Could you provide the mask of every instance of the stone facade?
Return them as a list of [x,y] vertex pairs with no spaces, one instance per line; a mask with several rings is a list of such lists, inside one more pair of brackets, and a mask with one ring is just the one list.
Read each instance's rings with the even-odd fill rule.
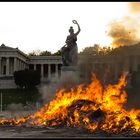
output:
[[79,62],[78,62],[80,66],[81,73],[83,74],[84,79],[87,79],[90,70],[91,71],[97,73],[100,71],[101,71],[104,76],[107,71],[110,76],[112,73],[112,78],[114,78],[114,80],[118,80],[118,79],[123,73],[124,72],[128,71],[131,76],[132,72],[140,70],[140,43],[130,46],[122,47],[115,49],[115,51],[110,55],[105,56],[101,56],[83,55],[79,55]]
[[56,81],[61,74],[61,69],[62,63],[61,56],[32,56],[30,57],[28,56],[17,48],[13,48],[6,46],[3,43],[0,47],[0,88],[15,88],[16,86],[14,83],[14,79],[13,75],[14,71],[29,69],[40,70],[41,74],[41,81],[44,82],[49,81],[47,80],[52,80]]
[[29,65],[29,69],[40,70],[41,74],[41,77],[42,81],[46,81],[51,79],[53,80],[57,80],[61,75],[61,69],[62,63],[61,56],[31,56],[28,62],[30,63],[28,63]]
[[[41,74],[41,83],[46,82],[50,80],[55,81],[57,81],[61,75],[62,71],[61,72],[62,60],[61,56],[28,56],[17,48],[13,48],[6,46],[3,43],[0,47],[0,88],[14,88],[16,87],[13,76],[14,71],[29,69],[40,70]],[[78,65],[81,72],[84,80],[88,77],[89,71],[89,70],[96,73],[101,69],[104,74],[107,70],[110,74],[113,73],[113,78],[116,79],[124,72],[127,71],[131,73],[134,71],[140,70],[140,43],[137,44],[132,46],[120,48],[121,49],[117,49],[117,53],[112,55],[106,56],[94,56],[88,55],[90,56],[80,55],[78,57]]]

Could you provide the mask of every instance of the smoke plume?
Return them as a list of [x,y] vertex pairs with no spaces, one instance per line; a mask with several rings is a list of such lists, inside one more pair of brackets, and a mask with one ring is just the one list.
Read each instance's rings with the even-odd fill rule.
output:
[[42,93],[42,98],[43,104],[49,103],[49,102],[55,98],[56,94],[60,89],[64,88],[69,91],[71,87],[74,87],[79,84],[80,80],[79,81],[79,76],[75,73],[63,73],[59,79],[58,77],[58,79],[55,83],[52,78],[49,83],[45,85],[40,87],[40,90],[39,88],[41,95]]
[[140,2],[129,2],[128,5],[131,12],[140,12]]
[[112,39],[112,44],[110,44],[114,47],[127,46],[135,44],[139,42],[140,40],[140,39],[138,35],[139,23],[134,19],[136,18],[128,17],[124,17],[120,20],[115,20],[110,23],[109,26],[108,37],[109,35]]
[[109,24],[108,37],[109,35],[112,39],[112,47],[129,46],[134,44],[138,44],[136,43],[140,42],[140,15],[139,17],[140,11],[140,2],[128,2],[128,9],[129,15],[127,16],[122,17],[120,20],[114,20]]
[[70,91],[70,89],[76,87],[76,85],[82,84],[85,83],[89,83],[91,79],[91,74],[93,71],[90,63],[87,63],[87,61],[91,61],[89,57],[85,55],[84,57],[79,57],[78,62],[79,63],[77,67],[78,67],[78,72],[67,72],[69,73],[62,72],[61,75],[55,83],[53,79],[51,79],[49,83],[45,85],[42,85],[39,90],[39,92],[40,92],[42,96],[41,95],[43,103],[44,104],[49,103],[51,101],[55,98],[56,94],[59,90],[63,88],[67,90],[68,91]]

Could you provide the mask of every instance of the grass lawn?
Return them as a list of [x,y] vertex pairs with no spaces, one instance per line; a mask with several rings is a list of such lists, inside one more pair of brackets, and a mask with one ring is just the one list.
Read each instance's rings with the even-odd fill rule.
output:
[[38,99],[39,101],[41,96],[37,89],[0,89],[0,93],[2,93],[2,100],[3,108],[4,108],[9,104],[14,103],[16,104],[20,103],[24,105],[26,105],[27,101],[29,103],[34,103],[38,101]]

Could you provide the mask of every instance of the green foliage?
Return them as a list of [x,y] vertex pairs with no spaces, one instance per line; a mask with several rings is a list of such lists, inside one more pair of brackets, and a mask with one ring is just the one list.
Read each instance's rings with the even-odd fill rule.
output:
[[42,52],[39,50],[34,50],[27,55],[29,56],[40,56],[38,55]]
[[92,46],[84,48],[85,49],[81,52],[79,53],[81,54],[90,55],[97,56],[101,56],[109,54],[112,50],[110,47],[103,47],[98,44],[94,44],[94,46]]
[[55,56],[60,56],[61,54],[61,50],[59,50],[51,55]]
[[43,51],[41,52],[40,52],[39,56],[51,56],[52,55],[51,52],[47,51]]
[[40,80],[41,76],[39,71],[35,70],[37,71],[33,70],[22,70],[18,71],[15,71],[14,74],[14,78],[16,85],[17,85],[21,88],[32,88],[39,84],[40,84]]
[[60,56],[61,54],[61,50],[58,50],[58,51],[54,53],[50,53],[52,52],[45,50],[47,51],[34,50],[27,55],[29,56]]
[[14,104],[23,103],[21,104],[26,105],[26,103],[30,103],[33,104],[40,100],[41,98],[41,93],[40,95],[37,88],[32,88],[34,89],[0,89],[0,93],[2,93],[3,108],[4,110],[7,106],[9,104],[16,103]]

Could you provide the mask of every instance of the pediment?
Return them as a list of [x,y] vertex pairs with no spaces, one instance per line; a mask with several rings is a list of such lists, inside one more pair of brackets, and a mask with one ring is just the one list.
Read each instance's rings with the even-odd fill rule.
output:
[[1,44],[0,49],[1,50],[14,50],[16,49],[11,47],[4,45],[6,44]]

